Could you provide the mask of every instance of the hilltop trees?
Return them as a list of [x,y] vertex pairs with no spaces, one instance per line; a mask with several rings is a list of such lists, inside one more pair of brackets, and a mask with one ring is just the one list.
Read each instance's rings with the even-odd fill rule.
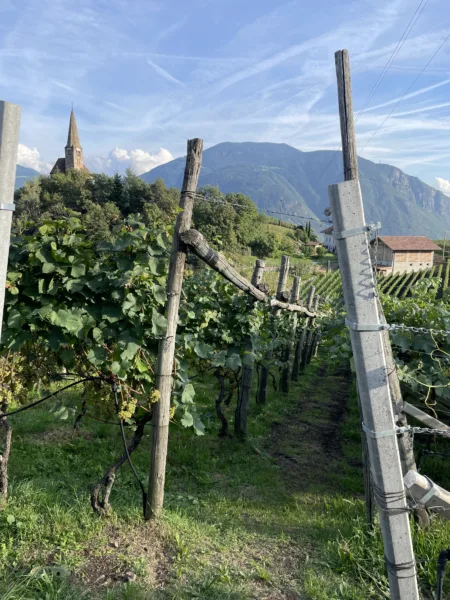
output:
[[129,169],[124,176],[117,174],[112,177],[102,174],[90,174],[82,171],[70,170],[66,173],[57,173],[51,176],[43,176],[27,183],[15,193],[16,212],[15,219],[16,230],[23,231],[27,223],[41,221],[47,219],[63,219],[75,216],[80,219],[87,234],[95,241],[104,241],[110,238],[112,229],[121,218],[125,218],[132,214],[141,214],[146,223],[160,226],[173,223],[178,211],[179,192],[176,188],[168,189],[161,179],[151,184],[146,183]]
[[[172,227],[179,211],[179,189],[167,188],[161,178],[150,185],[129,169],[123,176],[117,173],[113,177],[103,174],[92,174],[82,171],[70,170],[65,173],[57,173],[30,181],[16,191],[15,230],[20,233],[24,232],[30,223],[38,223],[48,219],[59,220],[74,217],[79,218],[85,232],[93,242],[110,241],[112,230],[121,220],[137,214],[145,224],[164,229]],[[279,251],[287,251],[286,244],[290,244],[289,251],[295,252],[294,235],[279,241],[265,228],[268,218],[258,213],[257,207],[249,197],[239,193],[222,194],[217,187],[206,187],[199,191],[194,207],[194,226],[204,234],[212,245],[222,250],[239,252],[244,248],[251,248],[253,254],[260,257],[268,257]],[[297,239],[307,238],[308,234],[304,229],[295,232]]]

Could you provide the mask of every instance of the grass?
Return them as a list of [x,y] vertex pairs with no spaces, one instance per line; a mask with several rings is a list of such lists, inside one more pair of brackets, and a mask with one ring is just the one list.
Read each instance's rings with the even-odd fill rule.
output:
[[[0,597],[4,600],[58,599],[157,600],[173,599],[270,600],[362,600],[389,597],[384,573],[382,544],[378,532],[369,533],[365,525],[360,455],[359,422],[354,389],[345,375],[329,374],[319,360],[311,366],[287,397],[272,392],[266,407],[252,407],[248,442],[216,438],[217,427],[213,413],[214,383],[209,380],[198,385],[198,399],[208,431],[203,438],[172,425],[168,461],[166,507],[161,521],[144,524],[141,518],[141,498],[128,466],[120,470],[111,498],[114,511],[106,520],[95,517],[89,505],[88,486],[97,481],[122,449],[117,428],[85,419],[80,434],[72,433],[71,423],[60,423],[43,409],[30,410],[15,418],[9,501],[0,514]],[[427,533],[414,531],[416,551],[422,559],[420,574],[424,597],[431,598],[429,591],[434,584],[435,559],[439,551],[449,545],[450,528],[436,519]],[[149,432],[133,458],[141,478],[145,479],[148,466]]]

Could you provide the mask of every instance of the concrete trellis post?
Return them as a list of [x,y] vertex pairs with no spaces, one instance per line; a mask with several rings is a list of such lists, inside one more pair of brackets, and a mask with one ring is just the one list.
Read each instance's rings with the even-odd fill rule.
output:
[[20,121],[21,110],[19,106],[0,100],[0,338],[1,338],[7,270],[12,219],[14,208],[14,195]]
[[419,596],[407,505],[403,481],[383,339],[383,329],[377,304],[377,291],[373,273],[359,179],[352,105],[350,73],[348,52],[344,50],[335,53],[344,164],[345,183],[329,186],[330,203],[346,307],[364,426],[370,459],[372,479],[379,505],[379,515],[392,600],[418,600]]
[[[12,219],[14,208],[14,193],[21,110],[19,106],[0,100],[0,337],[1,339],[8,262]],[[1,417],[4,407],[0,405],[0,427],[4,430],[5,436],[2,453],[0,457],[0,500],[6,499],[8,490],[8,475],[7,468],[10,454],[12,431],[6,417]]]

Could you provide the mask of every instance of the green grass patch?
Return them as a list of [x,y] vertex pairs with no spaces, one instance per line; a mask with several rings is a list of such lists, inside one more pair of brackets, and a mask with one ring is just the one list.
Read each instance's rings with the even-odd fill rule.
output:
[[[248,441],[218,438],[214,412],[215,383],[212,379],[197,385],[198,400],[207,426],[206,436],[198,437],[180,427],[172,425],[168,458],[166,505],[162,520],[156,523],[143,523],[140,493],[127,465],[120,470],[111,497],[113,513],[103,520],[94,515],[89,504],[89,488],[122,451],[118,428],[85,419],[79,433],[72,432],[71,422],[61,423],[43,409],[30,410],[15,418],[9,502],[0,513],[0,598],[9,600],[86,598],[119,599],[265,599],[362,600],[388,597],[381,540],[377,528],[373,534],[366,529],[360,455],[359,418],[354,387],[345,375],[331,374],[316,360],[286,397],[272,390],[266,407],[251,406]],[[424,597],[429,597],[435,582],[435,560],[438,552],[449,544],[450,528],[437,518],[426,533],[414,530],[414,543],[421,562],[419,570]],[[142,479],[147,478],[150,430],[132,459]],[[230,420],[235,407],[227,408]],[[64,570],[56,576],[54,566]]]

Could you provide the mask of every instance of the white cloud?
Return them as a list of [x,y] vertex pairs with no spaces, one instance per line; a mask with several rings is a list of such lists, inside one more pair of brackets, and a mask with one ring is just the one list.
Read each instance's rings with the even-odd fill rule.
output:
[[450,196],[450,181],[439,177],[436,177],[435,179],[438,185],[438,189],[448,196]]
[[45,162],[41,160],[40,153],[37,148],[30,148],[22,144],[19,144],[18,149],[18,156],[17,161],[19,165],[30,168],[34,169],[41,173],[48,173],[53,165],[50,163]]
[[170,151],[164,148],[160,148],[159,151],[150,153],[140,149],[128,150],[121,148],[117,148],[111,150],[106,158],[98,156],[89,157],[85,160],[88,166],[93,172],[104,172],[111,175],[116,172],[123,173],[127,168],[131,168],[139,175],[151,170],[160,165],[170,161],[174,158]]

